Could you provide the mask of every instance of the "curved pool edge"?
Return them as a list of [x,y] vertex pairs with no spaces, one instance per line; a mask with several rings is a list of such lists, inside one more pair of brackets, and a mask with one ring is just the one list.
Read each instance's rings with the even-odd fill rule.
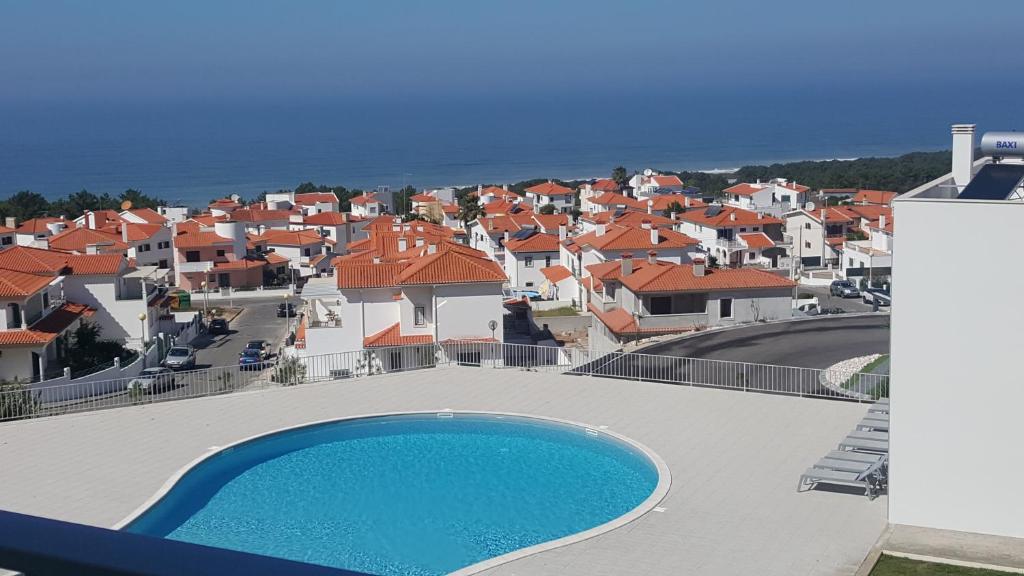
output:
[[645,445],[631,438],[605,428],[566,419],[513,412],[439,409],[435,410],[400,411],[363,414],[318,420],[280,428],[249,436],[226,445],[213,447],[178,470],[149,498],[124,518],[111,527],[118,531],[129,525],[157,504],[192,470],[210,458],[241,445],[276,434],[309,427],[352,420],[407,415],[427,415],[443,413],[529,418],[583,428],[598,434],[604,434],[626,444],[644,455],[657,468],[658,482],[651,494],[645,500],[628,512],[605,523],[577,533],[510,552],[455,570],[449,576],[468,576],[529,556],[584,541],[624,526],[644,516],[653,509],[666,497],[671,486],[671,474],[667,465],[659,455]]

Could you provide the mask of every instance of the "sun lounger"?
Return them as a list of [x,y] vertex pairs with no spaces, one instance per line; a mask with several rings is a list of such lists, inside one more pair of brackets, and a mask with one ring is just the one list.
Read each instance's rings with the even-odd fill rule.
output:
[[880,398],[874,403],[876,404],[883,405],[887,405],[891,402],[889,398]]
[[863,418],[857,425],[858,430],[868,430],[889,432],[889,422],[885,420],[879,420],[868,418]]
[[857,450],[867,452],[881,453],[886,454],[889,449],[889,441],[883,441],[871,440],[847,436],[839,445],[839,450]]
[[812,488],[818,484],[829,484],[859,487],[864,489],[867,496],[873,499],[877,490],[881,483],[881,475],[882,463],[878,462],[859,472],[853,471],[844,471],[822,468],[808,468],[800,478],[798,485],[798,492],[806,486]]
[[877,460],[872,462],[858,462],[847,460],[843,460],[824,458],[814,464],[813,468],[825,469],[846,472],[851,472],[862,473],[867,471],[877,464]]
[[868,412],[870,413],[889,414],[890,410],[890,406],[887,401],[885,404],[877,403],[871,404],[868,408]]
[[889,441],[889,433],[886,431],[871,431],[855,430],[848,433],[848,438],[855,438],[878,441]]
[[837,460],[845,460],[862,463],[873,464],[878,462],[886,458],[886,455],[875,454],[871,454],[860,452],[833,450],[828,453],[825,457],[826,459]]

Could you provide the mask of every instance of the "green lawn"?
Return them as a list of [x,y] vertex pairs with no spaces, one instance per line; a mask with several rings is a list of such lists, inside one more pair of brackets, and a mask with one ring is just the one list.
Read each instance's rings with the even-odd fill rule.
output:
[[540,317],[569,316],[578,316],[579,314],[576,310],[569,306],[545,310],[537,310],[533,311],[533,315],[535,318]]
[[888,388],[889,380],[888,376],[877,378],[873,378],[877,383],[873,386],[871,390],[863,390],[861,384],[861,374],[869,374],[876,367],[889,359],[889,354],[883,354],[863,367],[859,372],[850,377],[847,381],[842,384],[842,388],[856,391],[866,393],[876,398],[888,396]]
[[1006,572],[972,568],[913,560],[883,554],[873,569],[870,576],[1006,576]]

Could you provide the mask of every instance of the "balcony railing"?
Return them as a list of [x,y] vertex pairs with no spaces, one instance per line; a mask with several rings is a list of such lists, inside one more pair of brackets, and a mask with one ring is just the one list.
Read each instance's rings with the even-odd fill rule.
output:
[[186,273],[204,273],[209,271],[213,266],[213,261],[200,261],[198,262],[179,262],[177,265],[179,272]]
[[717,247],[725,249],[729,251],[736,251],[745,250],[748,248],[746,244],[734,239],[722,238],[716,238],[715,243]]

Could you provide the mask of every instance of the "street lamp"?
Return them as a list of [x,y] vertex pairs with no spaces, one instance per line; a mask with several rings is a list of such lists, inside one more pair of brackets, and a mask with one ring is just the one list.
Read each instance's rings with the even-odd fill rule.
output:
[[203,291],[204,297],[204,307],[203,311],[204,321],[207,317],[208,297],[207,287],[207,283],[208,282],[204,281],[200,284]]
[[141,343],[142,367],[146,369],[146,321],[147,317],[146,313],[140,313],[138,316],[141,325],[142,331],[140,337]]

